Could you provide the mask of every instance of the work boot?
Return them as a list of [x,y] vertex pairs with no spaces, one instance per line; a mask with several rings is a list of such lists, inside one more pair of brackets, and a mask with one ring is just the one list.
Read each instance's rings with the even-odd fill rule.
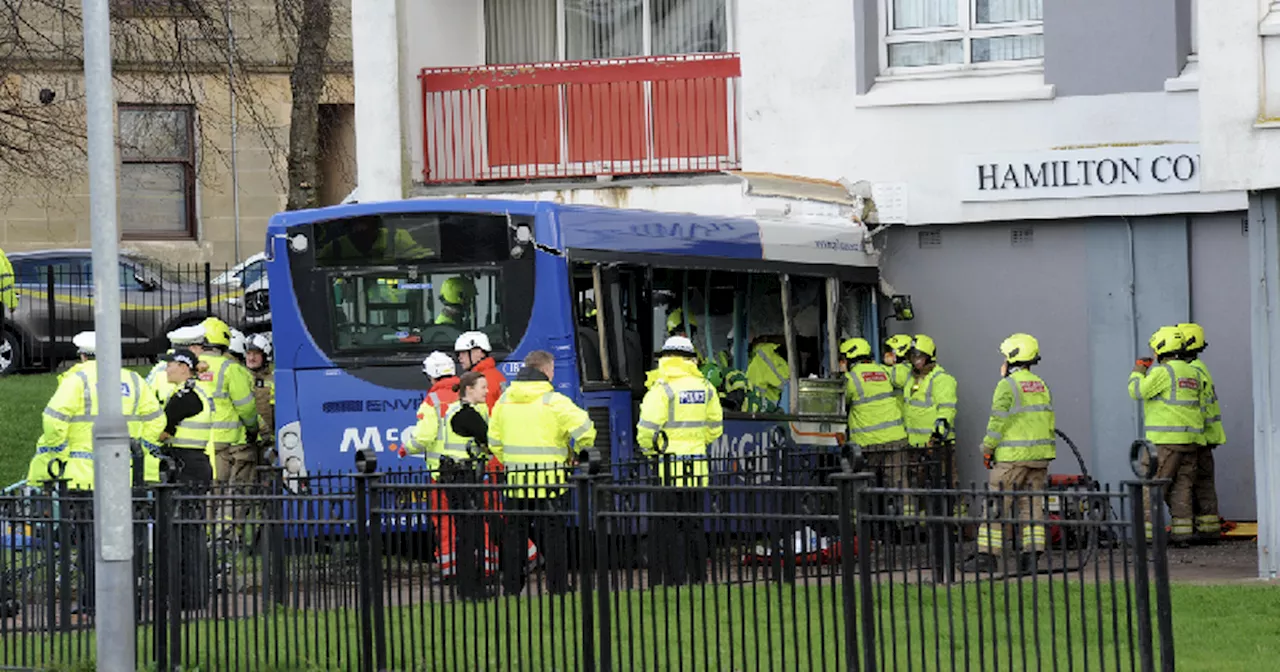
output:
[[961,571],[969,572],[984,573],[992,573],[998,571],[998,563],[996,557],[988,554],[976,554],[966,560]]
[[1019,573],[1025,575],[1036,574],[1038,571],[1038,566],[1041,552],[1025,552],[1020,554],[1019,558],[1018,569]]

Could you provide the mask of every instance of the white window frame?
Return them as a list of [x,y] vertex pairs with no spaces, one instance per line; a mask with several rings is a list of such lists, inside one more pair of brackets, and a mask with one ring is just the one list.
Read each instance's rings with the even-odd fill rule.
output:
[[[565,0],[556,0],[555,6],[556,18],[556,61],[567,61],[567,20]],[[630,58],[646,58],[662,56],[674,56],[678,54],[668,54],[656,55],[652,53],[652,36],[651,13],[652,0],[642,0],[642,54]],[[726,37],[726,51],[721,53],[737,53],[738,48],[736,34],[737,0],[719,0],[725,5]],[[487,27],[488,17],[481,0],[481,21],[479,27],[479,53],[483,62],[487,65],[495,65],[488,62],[488,54]],[[590,60],[615,60],[606,58]]]
[[[976,39],[1028,35],[1043,35],[1043,20],[1010,22],[995,24],[978,24],[976,20],[976,0],[952,0],[958,3],[958,24],[954,26],[893,30],[893,0],[878,0],[879,8],[880,35],[879,54],[881,76],[996,71],[1016,71],[1039,70],[1043,68],[1043,58],[977,63],[972,62],[972,41]],[[940,41],[951,41],[961,39],[964,63],[927,66],[909,66],[889,67],[889,45],[903,43]]]

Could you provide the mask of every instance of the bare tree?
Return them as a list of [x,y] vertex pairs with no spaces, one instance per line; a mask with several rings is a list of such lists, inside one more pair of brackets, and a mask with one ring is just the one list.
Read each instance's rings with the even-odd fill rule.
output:
[[[256,0],[112,0],[114,77],[122,100],[147,103],[193,104],[216,95],[235,95],[238,123],[247,132],[255,133],[273,155],[288,155],[287,172],[279,175],[283,188],[287,176],[290,208],[314,205],[318,166],[318,108],[328,72],[340,71],[345,65],[329,55],[334,0],[276,0],[274,5]],[[8,178],[42,179],[83,172],[85,135],[81,77],[83,70],[80,0],[0,0],[0,191]],[[270,99],[255,82],[254,74],[291,72],[292,116],[288,140],[280,132],[283,121],[270,111],[284,101]],[[230,126],[229,114],[203,105],[198,120],[201,127]],[[200,160],[228,160],[228,146],[204,141]]]
[[318,195],[320,141],[319,134],[319,106],[324,85],[326,60],[332,25],[332,8],[327,0],[302,0],[301,15],[296,32],[297,44],[296,56],[290,79],[291,95],[291,118],[288,160],[289,193],[286,207],[290,210],[317,207]]

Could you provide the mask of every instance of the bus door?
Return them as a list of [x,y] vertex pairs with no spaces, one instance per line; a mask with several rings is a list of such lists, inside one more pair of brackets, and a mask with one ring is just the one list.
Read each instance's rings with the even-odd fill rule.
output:
[[633,459],[634,416],[638,405],[636,390],[643,394],[643,370],[640,355],[639,331],[635,321],[643,289],[642,274],[635,269],[609,263],[575,263],[573,267],[574,302],[577,348],[585,405],[597,429],[597,450],[613,463]]

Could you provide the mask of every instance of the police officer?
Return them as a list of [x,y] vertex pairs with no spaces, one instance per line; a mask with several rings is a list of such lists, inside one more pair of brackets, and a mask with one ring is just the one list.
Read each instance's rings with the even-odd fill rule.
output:
[[[1030,335],[1016,332],[999,345],[1004,358],[1000,379],[995,388],[987,431],[982,443],[983,464],[990,471],[989,482],[991,490],[1022,491],[1044,491],[1047,486],[1049,464],[1056,456],[1055,421],[1051,394],[1045,382],[1030,369],[1040,361],[1038,341]],[[1033,572],[1045,547],[1044,526],[1039,523],[1044,517],[1043,497],[1000,497],[987,503],[987,517],[1014,518],[1030,523],[1020,525],[1020,571]],[[973,570],[993,571],[1005,547],[1004,525],[983,523],[978,530],[978,555],[973,562]]]
[[1203,440],[1198,444],[1193,489],[1195,519],[1194,523],[1196,540],[1206,544],[1217,544],[1221,537],[1222,523],[1219,514],[1215,480],[1214,450],[1225,442],[1220,406],[1213,377],[1200,355],[1208,347],[1203,328],[1194,322],[1177,325],[1184,339],[1184,359],[1201,374],[1202,381],[1211,402],[1203,409],[1205,414]]
[[[1203,439],[1205,417],[1202,408],[1210,405],[1211,396],[1198,371],[1181,359],[1184,343],[1181,330],[1174,326],[1163,326],[1148,339],[1155,358],[1138,360],[1129,378],[1129,393],[1132,398],[1142,402],[1145,419],[1145,437],[1158,447],[1158,464],[1156,478],[1173,480],[1165,494],[1171,517],[1171,541],[1180,546],[1186,546],[1192,538],[1194,530],[1192,522],[1193,511],[1192,498],[1197,452]],[[1147,521],[1147,535],[1151,535],[1152,525]],[[1143,498],[1149,500],[1149,491]]]
[[[185,494],[206,494],[213,479],[213,465],[211,459],[211,447],[214,437],[215,403],[199,384],[198,373],[204,366],[195,353],[185,348],[177,348],[162,357],[166,379],[174,391],[168,398],[164,408],[166,454],[172,461],[174,470],[171,482],[181,485]],[[180,559],[180,598],[183,609],[196,609],[206,605],[209,593],[209,554],[205,526],[195,523],[204,517],[204,508],[199,500],[181,500],[178,516],[189,523],[179,526],[177,555]]]
[[[274,418],[275,390],[272,357],[272,342],[269,334],[259,333],[248,338],[246,343],[245,362],[253,378],[253,395],[259,418],[259,443],[265,449],[274,444],[275,429]],[[264,456],[264,460],[269,463],[275,461]]]
[[870,343],[863,338],[851,338],[841,343],[840,350],[847,364],[846,378],[846,395],[848,410],[847,428],[849,440],[860,446],[871,467],[879,472],[888,487],[906,487],[904,468],[908,445],[901,405],[895,392],[890,369],[874,361]]
[[199,374],[200,383],[216,404],[216,414],[214,439],[215,453],[214,479],[221,483],[252,483],[255,468],[259,462],[257,449],[250,444],[256,444],[259,422],[253,395],[253,382],[249,370],[224,353],[230,347],[231,331],[221,319],[210,317],[200,324],[204,331],[202,342],[190,348],[208,368]]
[[[658,473],[663,485],[679,487],[681,492],[660,492],[658,509],[686,514],[703,510],[703,489],[708,483],[707,447],[723,434],[723,413],[716,390],[705,379],[697,366],[697,354],[691,340],[681,335],[667,338],[660,355],[657,382],[646,392],[641,405],[636,437],[641,450],[658,459]],[[651,556],[650,573],[654,584],[680,585],[705,581],[708,547],[701,518],[680,518],[664,520],[658,516],[659,530],[650,530],[654,552]]]
[[[162,405],[166,403],[177,387],[169,382],[167,374],[168,362],[162,355],[146,376],[146,381],[155,393],[158,400]],[[164,355],[170,355],[178,349],[189,349],[200,344],[204,337],[204,330],[200,325],[177,328],[167,334],[171,347]]]
[[[567,523],[560,513],[566,504],[565,472],[577,453],[594,445],[596,430],[586,411],[552,388],[555,360],[549,352],[538,350],[526,356],[523,369],[492,410],[488,438],[490,450],[505,467],[507,484],[505,509],[517,513],[508,517],[502,550],[503,589],[507,595],[520,594],[525,582],[524,567],[528,540],[531,535],[546,558],[548,592],[560,595],[568,590]],[[553,486],[537,488],[513,487],[531,485]]]
[[213,400],[198,383],[198,374],[201,363],[195,353],[182,347],[162,356],[166,378],[174,390],[164,406],[165,422],[164,435],[167,455],[173,459],[175,468],[173,482],[189,484],[210,483],[213,479],[213,467],[209,449],[213,441],[215,405]]
[[[447,405],[442,424],[443,441],[440,445],[442,480],[448,483],[479,483],[477,468],[482,464],[487,448],[488,407],[486,402],[488,382],[481,372],[469,371],[459,378],[455,388],[458,398]],[[448,492],[448,504],[451,511],[469,511],[474,513],[455,517],[454,524],[456,535],[452,551],[456,559],[458,593],[464,599],[483,598],[486,593],[481,577],[493,575],[497,570],[500,558],[497,547],[491,540],[488,516],[477,514],[485,508],[486,494],[472,490],[455,489]]]
[[[50,481],[49,466],[54,459],[65,465],[61,477],[73,494],[64,503],[66,515],[73,521],[72,530],[79,550],[77,562],[82,578],[78,600],[82,611],[92,610],[93,600],[93,530],[92,493],[95,481],[94,463],[93,426],[98,410],[98,373],[96,363],[96,334],[84,331],[72,338],[81,360],[60,377],[58,386],[43,412],[43,430],[36,444],[36,453],[30,463],[27,477],[28,485],[41,487]],[[163,430],[163,414],[154,395],[136,372],[125,369],[121,371],[122,406],[131,439],[138,442],[151,463],[148,469],[158,481],[158,462],[154,458],[160,451],[160,437]]]

